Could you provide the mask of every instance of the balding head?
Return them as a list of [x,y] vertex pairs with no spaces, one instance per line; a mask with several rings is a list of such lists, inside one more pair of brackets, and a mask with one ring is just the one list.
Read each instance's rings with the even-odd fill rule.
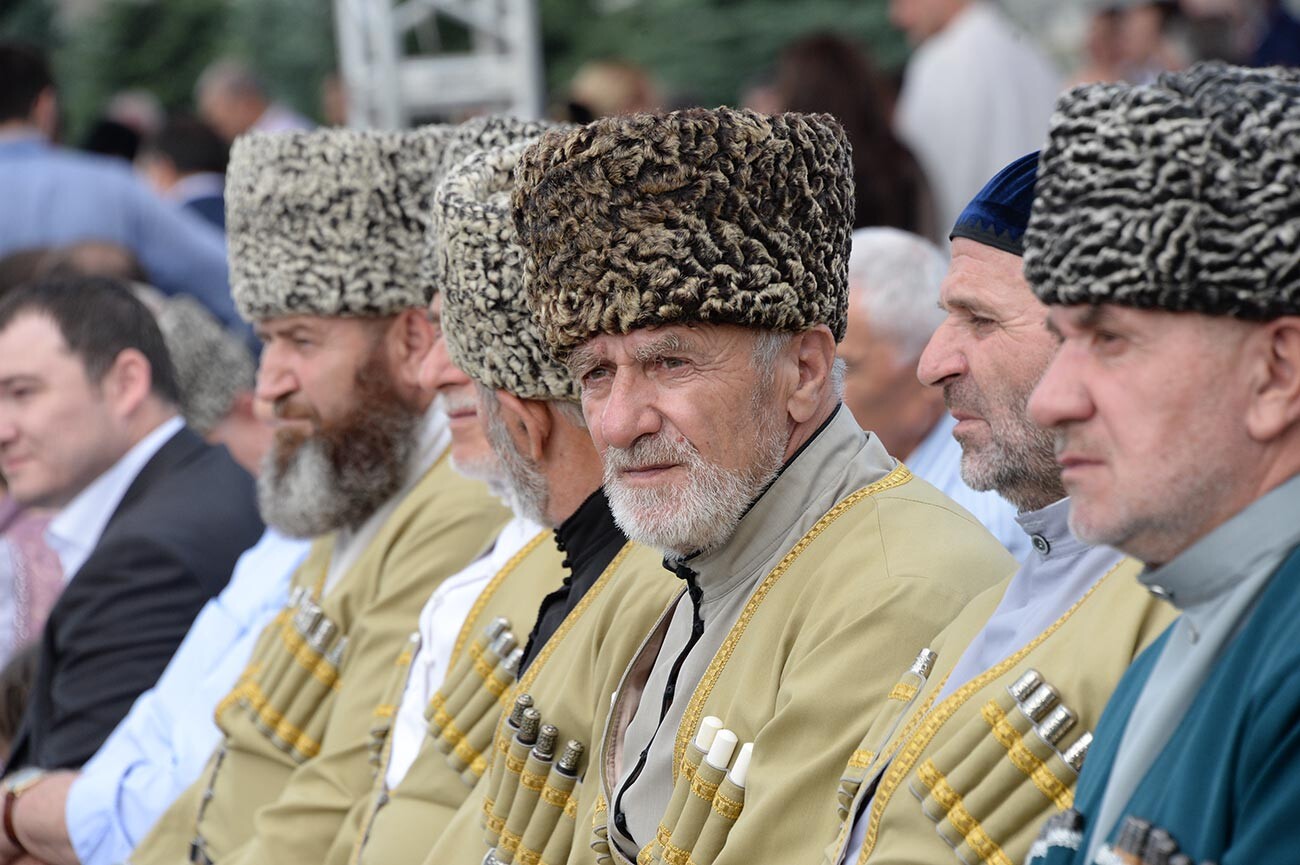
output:
[[248,67],[235,60],[218,60],[206,68],[199,78],[195,88],[195,99],[201,117],[228,142],[247,131],[271,104],[262,82]]

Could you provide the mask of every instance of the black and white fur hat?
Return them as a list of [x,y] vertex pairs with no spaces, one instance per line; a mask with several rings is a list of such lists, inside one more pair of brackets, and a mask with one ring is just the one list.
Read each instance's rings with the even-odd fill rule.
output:
[[434,278],[443,295],[442,325],[451,360],[467,375],[491,389],[501,389],[524,399],[578,401],[579,390],[566,368],[550,355],[540,330],[525,302],[523,250],[519,247],[511,209],[514,169],[529,140],[508,147],[479,150],[448,171],[435,195],[435,237],[432,243]]
[[1264,320],[1300,312],[1300,71],[1289,69],[1246,69],[1216,63],[1199,65],[1184,73],[1162,75],[1152,86],[1092,85],[1073,89],[1059,100],[1039,166],[1034,205],[1025,238],[1024,266],[1028,281],[1040,299],[1051,304],[1113,304]]
[[410,131],[325,129],[302,132],[253,133],[238,138],[232,149],[227,176],[227,222],[231,291],[242,316],[251,321],[296,314],[380,317],[427,304],[431,290],[421,273],[431,200],[438,176],[435,168],[448,127],[432,126]]

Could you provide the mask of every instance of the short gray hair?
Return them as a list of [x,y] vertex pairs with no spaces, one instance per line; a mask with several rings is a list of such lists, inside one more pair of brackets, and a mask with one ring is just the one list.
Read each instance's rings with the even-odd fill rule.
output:
[[945,313],[938,307],[939,289],[947,268],[947,259],[933,243],[917,235],[891,228],[867,228],[854,231],[849,266],[850,304],[862,304],[873,327],[895,342],[908,356],[900,360],[908,364],[918,360],[931,336],[943,320]]
[[218,92],[241,97],[256,97],[264,100],[269,99],[267,91],[261,80],[249,67],[237,60],[227,58],[215,61],[203,70],[195,84],[195,97],[201,99],[206,92]]
[[[753,349],[752,362],[762,375],[760,390],[765,391],[770,388],[772,381],[772,369],[779,354],[788,345],[795,335],[789,332],[766,330],[760,330]],[[846,370],[845,362],[836,356],[830,371],[829,382],[835,400],[842,400]]]

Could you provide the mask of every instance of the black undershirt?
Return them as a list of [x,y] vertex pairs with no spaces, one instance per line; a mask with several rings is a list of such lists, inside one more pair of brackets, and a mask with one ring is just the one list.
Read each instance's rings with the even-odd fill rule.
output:
[[519,670],[520,677],[546,642],[556,631],[561,623],[587,593],[628,540],[616,524],[603,489],[599,487],[578,509],[555,530],[555,542],[560,552],[567,555],[562,565],[568,572],[561,587],[546,596],[541,602],[536,622],[527,642]]

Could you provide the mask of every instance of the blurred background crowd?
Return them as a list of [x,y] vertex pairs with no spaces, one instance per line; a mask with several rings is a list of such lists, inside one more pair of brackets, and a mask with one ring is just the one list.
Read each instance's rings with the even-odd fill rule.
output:
[[[933,238],[942,248],[959,209],[1001,165],[1041,145],[1055,96],[1069,84],[1102,81],[1142,82],[1207,58],[1249,65],[1300,65],[1300,0],[565,0],[335,0],[6,0],[0,0],[0,40],[12,47],[0,69],[0,292],[36,276],[63,273],[111,275],[154,288],[155,304],[188,297],[186,316],[209,315],[228,329],[220,383],[189,402],[188,421],[239,457],[254,422],[250,396],[256,348],[229,300],[224,249],[223,174],[231,141],[246,131],[459,120],[483,111],[500,110],[579,121],[621,113],[731,104],[763,111],[830,112],[842,122],[853,145],[858,227],[889,226]],[[64,583],[58,558],[43,542],[48,516],[0,498],[0,660],[12,661],[7,681],[20,688],[30,656],[18,652],[35,637]],[[212,357],[178,371],[188,392],[203,393]],[[14,719],[0,719],[0,739],[12,733]],[[33,146],[49,157],[33,161]]]

